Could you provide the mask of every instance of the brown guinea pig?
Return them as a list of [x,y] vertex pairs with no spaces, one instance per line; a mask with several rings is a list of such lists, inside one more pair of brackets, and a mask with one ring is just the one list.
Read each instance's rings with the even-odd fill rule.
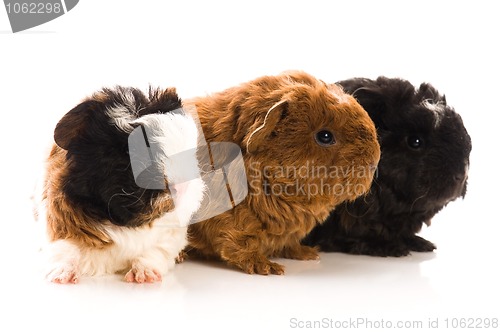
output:
[[248,181],[248,194],[244,201],[231,210],[204,221],[190,225],[188,231],[189,244],[187,255],[217,258],[250,274],[284,274],[284,266],[268,260],[269,256],[304,260],[319,259],[317,250],[300,244],[301,239],[305,237],[317,223],[322,222],[336,205],[347,200],[351,201],[368,191],[381,153],[375,128],[367,113],[352,96],[345,94],[338,86],[328,86],[323,82],[304,72],[288,72],[277,76],[265,76],[212,95],[194,99],[185,103],[196,108],[207,142],[232,141],[241,147]]

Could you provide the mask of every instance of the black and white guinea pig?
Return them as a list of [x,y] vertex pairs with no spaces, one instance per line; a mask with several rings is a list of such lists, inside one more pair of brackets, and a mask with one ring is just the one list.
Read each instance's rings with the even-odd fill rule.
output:
[[[160,281],[163,275],[174,265],[176,257],[186,244],[187,225],[191,216],[199,207],[205,186],[199,176],[184,183],[168,184],[178,175],[179,169],[190,167],[199,172],[196,154],[198,131],[194,119],[181,111],[171,112],[183,106],[174,89],[150,89],[148,97],[136,88],[117,87],[113,89],[104,89],[87,98],[62,117],[54,131],[55,142],[48,157],[43,187],[41,212],[38,218],[43,217],[47,227],[48,242],[46,250],[49,259],[48,280],[58,283],[77,283],[80,276],[125,273],[125,281],[138,283]],[[159,148],[155,151],[157,160],[166,160],[170,156],[183,151],[184,166],[166,168],[161,164],[156,164],[166,188],[152,189],[142,188],[137,185],[132,169],[128,140],[132,131],[140,126],[149,128],[149,142],[155,142]]]
[[412,251],[423,252],[432,251],[436,248],[434,244],[416,235],[424,224],[430,225],[432,217],[451,201],[466,195],[471,140],[461,118],[431,84],[423,83],[417,88],[404,79],[380,77],[375,80],[363,78],[355,78],[338,82],[346,92],[351,93],[367,111],[375,124],[381,147],[381,156],[377,175],[368,194],[352,202],[339,205],[331,214],[325,223],[316,227],[303,241],[306,245],[319,246],[322,251],[329,251],[378,256],[406,256]]

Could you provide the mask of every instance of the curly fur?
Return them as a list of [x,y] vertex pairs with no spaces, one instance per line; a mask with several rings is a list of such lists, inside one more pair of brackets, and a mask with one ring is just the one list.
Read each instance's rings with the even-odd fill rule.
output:
[[436,249],[434,244],[416,235],[421,229],[423,223],[430,225],[432,217],[451,201],[459,197],[464,197],[466,192],[471,140],[461,118],[432,85],[424,83],[417,88],[405,80],[380,77],[375,80],[356,78],[338,82],[347,92],[352,93],[370,115],[377,128],[382,153],[377,176],[368,195],[353,202],[342,204],[333,211],[324,224],[317,226],[303,242],[309,245],[319,245],[322,251],[333,251],[378,256],[406,256],[412,251],[424,252]]
[[[369,189],[380,152],[373,123],[359,104],[337,86],[329,86],[306,73],[292,72],[276,76],[266,76],[210,96],[195,99],[187,103],[196,107],[207,141],[233,141],[241,147],[248,179],[249,194],[244,201],[233,209],[218,216],[189,226],[189,253],[198,256],[217,258],[248,273],[267,274],[284,274],[283,266],[270,261],[269,257],[282,257],[296,259],[318,259],[317,249],[300,245],[300,240],[319,222],[325,219],[333,207],[346,200],[353,200]],[[318,144],[315,137],[322,129],[335,134],[336,143],[324,146]],[[314,168],[344,170],[336,174],[313,174]],[[342,192],[332,194],[331,188],[342,188]],[[354,172],[355,167],[358,172],[365,170],[364,176]],[[359,190],[346,190],[350,186]],[[294,172],[302,170],[303,174]]]

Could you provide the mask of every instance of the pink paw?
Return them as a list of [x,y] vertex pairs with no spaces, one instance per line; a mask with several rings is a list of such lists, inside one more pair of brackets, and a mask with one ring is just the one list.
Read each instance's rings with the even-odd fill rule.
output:
[[156,270],[147,268],[141,265],[137,264],[132,267],[126,274],[124,278],[125,282],[148,283],[161,282],[162,278],[161,274]]
[[79,274],[75,266],[71,265],[64,265],[55,268],[49,273],[47,275],[47,279],[55,283],[62,284],[66,284],[70,283],[75,284],[79,282]]

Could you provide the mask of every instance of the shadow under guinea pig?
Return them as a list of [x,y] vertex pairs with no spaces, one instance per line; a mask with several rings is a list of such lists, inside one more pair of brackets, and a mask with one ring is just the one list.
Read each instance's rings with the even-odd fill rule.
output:
[[363,78],[354,78],[337,83],[356,98],[369,114],[376,126],[381,148],[381,157],[376,177],[368,194],[352,202],[342,204],[332,211],[324,224],[317,226],[302,242],[311,246],[319,246],[322,251],[328,251],[377,256],[407,256],[411,251],[428,252],[436,249],[434,244],[416,235],[424,223],[430,225],[432,217],[450,202],[466,194],[471,144],[471,140],[460,116],[447,103],[445,98],[431,84],[423,83],[417,88],[404,79],[380,77],[375,80]]

